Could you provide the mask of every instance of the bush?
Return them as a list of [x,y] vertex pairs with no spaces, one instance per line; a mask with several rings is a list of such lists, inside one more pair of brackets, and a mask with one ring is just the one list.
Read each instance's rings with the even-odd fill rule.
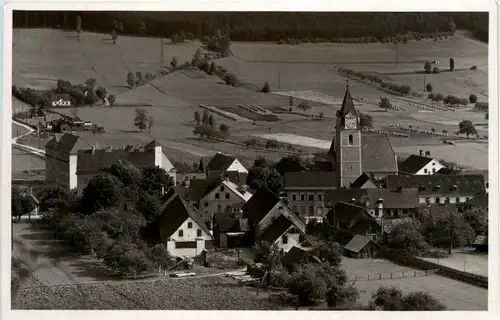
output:
[[223,79],[227,85],[233,86],[236,87],[238,83],[238,80],[235,74],[233,73],[226,73],[223,78]]
[[434,67],[432,70],[432,73],[436,74],[440,72],[440,69],[438,67]]
[[426,91],[428,92],[432,92],[433,90],[433,88],[431,84],[429,82],[426,86]]
[[470,69],[471,70],[477,70],[477,66],[473,65]]
[[270,87],[267,81],[264,84],[263,89],[262,87],[261,92],[265,93],[269,93],[270,91]]
[[472,94],[469,96],[469,102],[472,103],[476,103],[477,101],[478,100],[476,95]]
[[436,99],[436,95],[434,93],[430,93],[428,96],[428,99],[432,100],[430,101],[435,101]]

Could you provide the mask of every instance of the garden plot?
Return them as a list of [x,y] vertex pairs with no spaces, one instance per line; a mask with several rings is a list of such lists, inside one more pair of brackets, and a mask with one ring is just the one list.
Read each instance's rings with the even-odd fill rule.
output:
[[277,133],[275,134],[253,134],[253,136],[260,137],[269,140],[273,140],[294,145],[298,145],[302,146],[311,147],[322,149],[330,149],[331,141],[322,140],[301,136],[292,134],[284,133]]

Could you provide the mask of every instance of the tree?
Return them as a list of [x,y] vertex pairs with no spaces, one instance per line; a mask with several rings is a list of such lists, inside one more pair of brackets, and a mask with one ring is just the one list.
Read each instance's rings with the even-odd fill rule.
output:
[[127,82],[131,89],[133,88],[136,83],[136,80],[134,74],[131,72],[130,71],[127,75]]
[[437,66],[433,67],[432,72],[432,73],[436,74],[440,72],[440,70]]
[[444,95],[440,93],[437,93],[435,97],[435,100],[439,102],[442,101],[444,101]]
[[472,103],[476,103],[478,99],[476,95],[472,94],[469,96],[469,102]]
[[143,72],[137,71],[136,74],[136,86],[140,86],[140,85],[144,84],[144,79],[142,73]]
[[108,101],[110,105],[114,105],[114,104],[116,101],[116,99],[114,95],[109,95],[108,97]]
[[224,133],[225,134],[229,134],[229,127],[225,124],[221,124],[219,128],[220,132]]
[[106,97],[107,93],[107,91],[104,87],[100,86],[101,87],[98,87],[96,91],[96,95],[98,98],[103,100],[104,101]]
[[268,169],[268,174],[266,182],[267,186],[273,193],[278,194],[284,186],[283,181],[283,177],[278,173],[276,169],[272,168],[273,169]]
[[270,87],[268,82],[266,81],[264,84],[263,89],[262,87],[261,92],[265,93],[269,93],[270,91]]
[[113,270],[118,272],[121,274],[132,273],[136,279],[137,274],[148,269],[151,265],[145,253],[139,250],[135,244],[127,239],[119,239],[110,247],[103,260],[104,263]]
[[209,124],[209,120],[210,114],[207,109],[203,111],[202,120],[202,124],[207,125]]
[[160,202],[157,196],[151,195],[147,193],[143,192],[139,192],[139,197],[135,205],[135,210],[142,215],[147,223],[150,223],[160,216],[161,212],[160,211]]
[[433,88],[431,84],[429,82],[426,86],[426,91],[428,92],[432,92],[433,90]]
[[263,284],[273,284],[276,278],[276,272],[278,268],[281,264],[281,254],[280,249],[277,244],[271,244],[266,241],[260,241],[255,244],[253,248],[255,253],[255,262],[264,264],[265,272],[262,281]]
[[178,37],[179,38],[179,42],[181,43],[185,43],[184,42],[186,38],[185,34],[183,30],[181,30]]
[[428,99],[431,99],[429,100],[434,101],[436,100],[436,96],[435,94],[431,92],[430,94],[429,92]]
[[387,238],[387,245],[391,248],[399,251],[405,254],[410,255],[417,255],[421,253],[425,252],[429,249],[428,245],[425,241],[425,239],[419,231],[417,227],[414,222],[401,223],[403,224],[396,225]]
[[325,281],[317,274],[312,266],[308,265],[306,266],[300,267],[292,273],[290,279],[286,285],[287,285],[288,292],[296,297],[298,305],[309,305],[314,304],[315,300],[323,298],[328,291]]
[[177,70],[178,68],[178,60],[174,57],[173,57],[170,62],[170,64],[173,70]]
[[379,107],[386,110],[387,113],[388,109],[392,109],[393,108],[391,103],[388,98],[384,97],[380,99],[379,106]]
[[90,105],[93,106],[99,99],[94,91],[95,90],[90,89],[85,92],[85,103]]
[[316,248],[316,252],[319,259],[325,262],[328,262],[331,266],[339,267],[342,259],[342,248],[337,242],[331,241],[324,241]]
[[97,80],[94,78],[90,78],[85,81],[85,86],[89,89],[93,90],[95,87],[97,83]]
[[454,59],[452,58],[450,58],[449,61],[449,68],[451,72],[454,71],[455,65]]
[[269,173],[267,168],[263,167],[253,167],[247,176],[246,183],[249,187],[255,190],[258,190],[263,187],[266,186]]
[[159,167],[151,167],[147,168],[144,168],[141,170],[142,176],[141,180],[139,184],[141,190],[150,194],[159,194],[163,188],[166,193],[169,189],[169,188],[173,186],[173,182],[171,178],[165,170]]
[[194,119],[196,122],[198,127],[200,125],[201,117],[200,113],[198,112],[200,111],[195,111],[194,115]]
[[135,192],[142,177],[142,174],[140,170],[132,164],[128,162],[120,162],[115,163],[108,167],[101,169],[100,171],[107,173],[118,179],[122,184],[122,190],[127,188],[131,189]]
[[373,118],[372,116],[367,114],[361,113],[360,116],[360,124],[362,128],[372,128],[373,126]]
[[160,272],[161,268],[166,269],[167,269],[170,264],[171,264],[172,258],[163,244],[156,244],[154,247],[150,248],[147,254],[148,259],[153,263],[158,266],[159,270]]
[[215,117],[214,119],[213,115],[210,115],[208,121],[209,126],[213,129],[216,127]]
[[469,136],[472,135],[477,135],[477,131],[475,128],[474,124],[469,120],[462,120],[459,124],[459,129],[458,134],[464,134],[468,137],[466,138],[469,139]]
[[430,62],[428,61],[426,61],[424,65],[424,68],[425,72],[429,74],[430,72],[431,74],[431,71],[432,67]]
[[235,74],[230,72],[224,75],[223,79],[227,85],[233,86],[236,87],[238,83],[238,80]]
[[476,206],[472,207],[465,206],[463,210],[464,220],[473,228],[475,235],[482,235],[487,234],[488,230],[488,212],[485,208],[477,207]]
[[136,114],[134,118],[134,126],[138,128],[141,132],[147,128],[148,122],[148,114],[147,110],[138,108],[135,110]]
[[391,288],[380,286],[372,295],[372,300],[374,304],[378,309],[386,311],[436,311],[445,310],[446,308],[443,304],[434,298],[430,294],[423,292],[413,292],[405,295],[401,290],[395,287],[389,287]]
[[152,116],[149,116],[147,124],[148,126],[148,132],[150,135],[151,131],[152,127],[153,127],[154,121]]
[[298,106],[298,108],[302,110],[304,113],[309,110],[311,109],[311,107],[307,101],[303,101],[305,102],[301,102]]
[[117,205],[121,202],[123,198],[120,189],[120,182],[116,178],[109,174],[104,172],[98,172],[88,183],[83,192],[83,195],[80,204],[83,212],[88,214]]

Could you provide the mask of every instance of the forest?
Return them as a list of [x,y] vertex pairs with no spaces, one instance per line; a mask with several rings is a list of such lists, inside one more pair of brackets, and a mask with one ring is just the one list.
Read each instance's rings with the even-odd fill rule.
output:
[[332,39],[373,37],[381,39],[409,33],[424,33],[447,32],[454,27],[470,31],[479,40],[488,42],[488,12],[350,12],[309,12],[305,13],[295,12],[151,12],[57,11],[13,11],[13,28],[44,28],[76,29],[76,16],[80,16],[82,21],[82,30],[110,34],[118,24],[118,33],[130,35],[158,37],[170,37],[181,32],[199,38],[216,34],[220,30],[234,41],[278,41],[289,38],[301,39],[314,38]]

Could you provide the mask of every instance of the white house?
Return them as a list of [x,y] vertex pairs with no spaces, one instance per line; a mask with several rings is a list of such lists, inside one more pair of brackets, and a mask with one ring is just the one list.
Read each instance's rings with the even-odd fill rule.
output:
[[[441,169],[445,166],[437,160],[423,155],[423,151],[420,151],[420,155],[411,155],[406,159],[399,165],[399,171],[401,174],[424,175],[433,175],[437,173]],[[431,155],[428,152],[427,155]]]
[[248,171],[239,160],[232,156],[225,154],[219,152],[212,158],[205,168],[207,177],[209,179],[219,176],[226,178],[235,183],[240,185],[245,184]]
[[213,243],[213,238],[211,233],[197,209],[179,196],[177,192],[169,192],[170,197],[166,200],[161,209],[162,213],[159,220],[160,232],[160,236],[164,244],[166,244],[168,252],[173,256],[178,257],[194,257],[200,255],[204,250],[212,247]]

